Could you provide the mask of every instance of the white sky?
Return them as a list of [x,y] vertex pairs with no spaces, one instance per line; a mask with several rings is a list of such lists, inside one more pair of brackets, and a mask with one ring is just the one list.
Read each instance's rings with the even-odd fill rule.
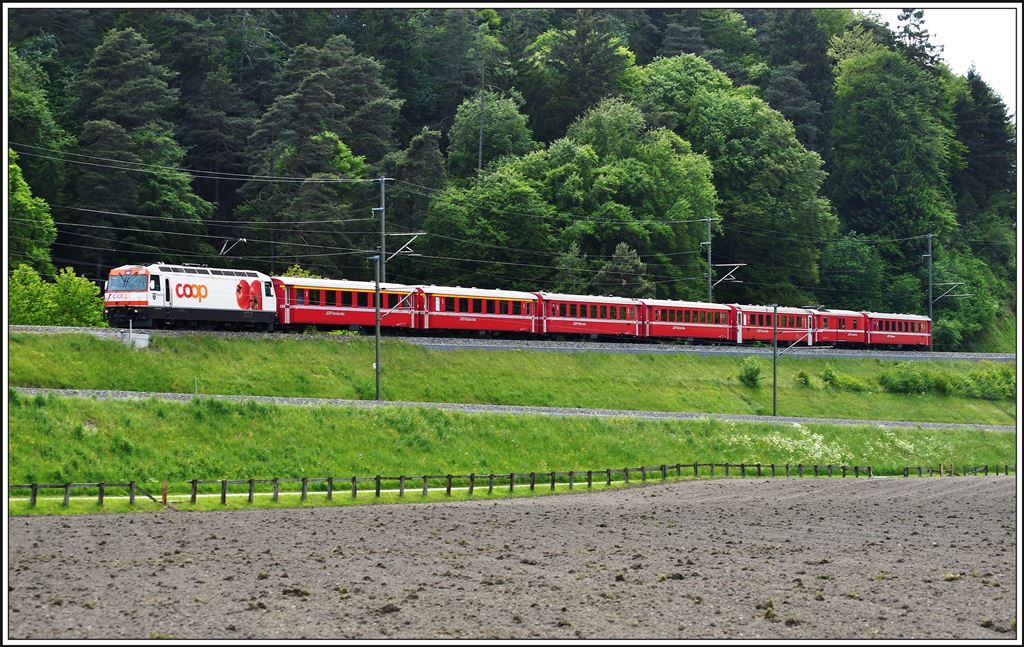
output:
[[[965,75],[973,63],[981,78],[1001,96],[1011,115],[1016,115],[1018,90],[1018,73],[1019,48],[1017,33],[1020,9],[1006,7],[978,8],[950,8],[908,4],[907,7],[924,7],[924,27],[929,33],[931,43],[944,46],[940,56],[955,73]],[[857,11],[878,13],[894,32],[899,28],[899,8],[861,8]]]

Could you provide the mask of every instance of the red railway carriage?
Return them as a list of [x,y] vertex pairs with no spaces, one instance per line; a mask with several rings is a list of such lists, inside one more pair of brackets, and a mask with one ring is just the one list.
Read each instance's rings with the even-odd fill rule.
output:
[[727,305],[681,301],[643,299],[645,310],[644,336],[688,339],[734,341],[734,333],[735,321],[733,308]]
[[447,329],[510,332],[537,332],[537,319],[535,315],[538,299],[535,294],[515,291],[437,286],[418,286],[424,308],[419,327],[424,330]]
[[908,314],[897,314],[866,312],[864,314],[867,321],[867,343],[872,345],[931,346],[931,322],[927,317]]
[[561,333],[638,336],[642,335],[641,323],[643,307],[639,300],[617,297],[576,295],[539,292],[540,328],[538,332],[553,334]]
[[[279,323],[283,325],[364,326],[376,326],[375,298],[375,282],[315,279],[292,277],[272,277],[277,298]],[[415,312],[417,291],[415,287],[391,283],[381,283],[381,326],[412,328],[416,327]]]
[[814,310],[815,343],[848,343],[863,344],[867,343],[868,321],[865,313],[845,310]]
[[[755,341],[772,341],[774,333],[773,308],[766,306],[731,304],[735,311],[736,320],[735,325],[736,336],[735,340],[739,343]],[[808,345],[813,345],[813,311],[808,309],[787,307],[779,307],[777,311],[779,319],[777,329],[777,338],[779,342],[804,342]]]

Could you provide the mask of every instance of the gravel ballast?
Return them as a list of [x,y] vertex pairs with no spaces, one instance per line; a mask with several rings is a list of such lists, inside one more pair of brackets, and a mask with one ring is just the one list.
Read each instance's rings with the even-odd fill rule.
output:
[[9,637],[13,639],[483,639],[957,639],[1012,640],[1016,638],[1016,478],[1002,477],[924,479],[764,479],[687,481],[603,492],[492,501],[216,512],[167,512],[9,518]]

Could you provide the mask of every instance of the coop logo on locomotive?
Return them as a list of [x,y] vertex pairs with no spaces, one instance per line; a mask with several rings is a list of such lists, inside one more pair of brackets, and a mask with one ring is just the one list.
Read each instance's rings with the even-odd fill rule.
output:
[[179,284],[181,283],[175,285],[175,294],[181,298],[197,298],[200,303],[208,296],[208,289],[206,285],[198,284]]

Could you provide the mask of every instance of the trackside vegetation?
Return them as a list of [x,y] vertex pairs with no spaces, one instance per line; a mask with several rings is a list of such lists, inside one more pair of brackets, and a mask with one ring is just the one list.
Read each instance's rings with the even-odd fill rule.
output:
[[390,475],[518,473],[598,469],[686,462],[871,465],[876,475],[899,475],[904,465],[1015,465],[1016,441],[1013,434],[965,429],[898,429],[820,425],[742,423],[714,420],[666,421],[625,418],[561,418],[541,416],[460,413],[417,408],[377,409],[326,406],[304,407],[200,399],[187,403],[157,400],[109,401],[51,396],[22,396],[13,391],[8,394],[10,425],[8,483],[121,482],[132,480],[155,494],[166,479],[171,492],[186,493],[189,479],[248,479]]
[[[384,342],[383,389],[385,399],[394,400],[753,414],[771,413],[771,359],[720,356],[502,351],[438,351],[387,338]],[[243,339],[206,336],[169,337],[154,335],[149,348],[135,352],[117,341],[81,334],[41,335],[12,333],[9,337],[9,384],[23,387],[126,390],[135,391],[367,399],[374,398],[373,341],[367,339],[282,336]],[[830,360],[785,356],[778,362],[778,415],[1012,425],[1016,419],[1016,373],[1012,364],[937,361],[904,363],[881,359]],[[751,372],[759,372],[760,380],[742,381]]]

